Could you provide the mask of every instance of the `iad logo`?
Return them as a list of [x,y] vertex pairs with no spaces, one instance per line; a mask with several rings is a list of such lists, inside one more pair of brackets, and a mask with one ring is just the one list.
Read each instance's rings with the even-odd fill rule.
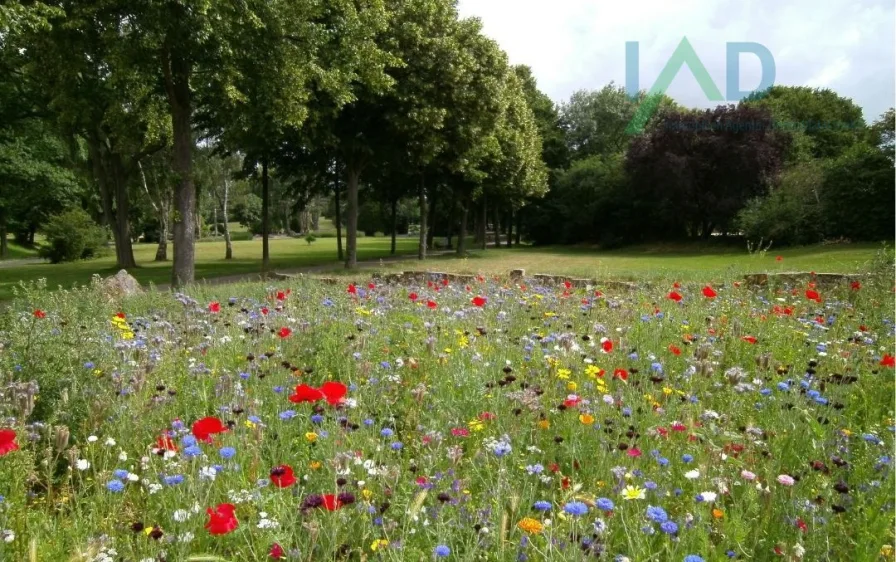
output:
[[[633,119],[628,125],[627,132],[636,133],[643,131],[646,122],[656,110],[660,100],[682,67],[686,63],[709,101],[738,101],[755,92],[765,90],[772,86],[775,78],[775,61],[770,51],[762,44],[750,42],[730,42],[726,44],[726,90],[727,96],[723,96],[690,43],[685,36],[676,48],[652,87],[648,92],[647,98],[640,104]],[[626,92],[634,100],[640,96],[639,63],[639,41],[626,42]],[[740,91],[740,57],[741,53],[752,53],[759,58],[762,71],[760,83],[754,90]]]

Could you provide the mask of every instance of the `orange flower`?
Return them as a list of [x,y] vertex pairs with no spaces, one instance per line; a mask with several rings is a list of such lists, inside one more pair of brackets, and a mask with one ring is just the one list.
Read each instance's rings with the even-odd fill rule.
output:
[[579,417],[580,422],[585,425],[590,425],[594,423],[595,419],[593,415],[587,414],[581,414]]
[[712,514],[715,519],[721,519],[724,517],[724,513],[719,509],[715,508],[712,510]]
[[527,533],[532,534],[540,534],[543,530],[543,525],[538,521],[532,518],[526,517],[519,521],[517,525],[520,529]]

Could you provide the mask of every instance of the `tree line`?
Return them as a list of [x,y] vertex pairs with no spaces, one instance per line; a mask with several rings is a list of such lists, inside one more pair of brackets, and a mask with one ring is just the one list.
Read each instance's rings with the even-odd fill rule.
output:
[[16,0],[0,5],[0,254],[5,256],[8,231],[21,243],[33,243],[35,231],[66,233],[66,225],[100,222],[111,231],[118,267],[135,267],[133,241],[158,241],[157,260],[169,259],[168,241],[173,239],[173,284],[193,281],[195,240],[210,231],[225,237],[226,259],[233,256],[228,224],[236,219],[262,238],[262,270],[269,270],[271,232],[309,232],[326,216],[336,225],[338,258],[355,267],[359,233],[391,232],[414,230],[421,260],[443,234],[464,254],[469,230],[484,248],[489,224],[508,245],[524,236],[535,243],[594,242],[609,246],[653,239],[694,238],[730,233],[787,244],[811,243],[828,238],[889,239],[893,229],[893,110],[867,126],[857,105],[829,90],[778,86],[736,104],[708,110],[685,109],[664,95],[631,97],[617,84],[577,92],[559,106],[539,89],[529,67],[512,64],[475,18],[460,18],[454,0],[63,0],[55,2]]

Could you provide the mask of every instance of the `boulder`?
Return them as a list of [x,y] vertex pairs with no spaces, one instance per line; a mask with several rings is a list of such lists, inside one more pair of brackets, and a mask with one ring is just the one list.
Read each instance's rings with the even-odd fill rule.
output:
[[117,299],[143,293],[144,291],[139,282],[125,270],[121,269],[118,273],[103,280],[101,284],[101,289],[104,295],[111,299]]

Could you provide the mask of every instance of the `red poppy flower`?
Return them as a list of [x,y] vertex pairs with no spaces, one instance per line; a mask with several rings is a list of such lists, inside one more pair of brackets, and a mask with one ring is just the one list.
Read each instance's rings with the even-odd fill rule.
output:
[[707,285],[702,290],[702,294],[707,298],[714,298],[718,295],[717,294],[711,287]]
[[269,309],[266,307],[262,307],[260,310],[261,314],[266,316],[269,312]]
[[805,295],[808,300],[812,300],[817,302],[821,302],[820,294],[816,291],[813,289],[808,289],[805,291]]
[[851,289],[855,291],[857,291],[861,289],[861,283],[858,281],[853,281],[851,284]]
[[209,520],[204,527],[213,535],[223,535],[234,531],[238,526],[238,522],[235,516],[235,505],[228,503],[224,503],[212,508],[207,508],[207,512]]
[[779,255],[777,256],[776,256],[775,260],[781,262],[779,261],[783,261],[783,256]]
[[627,455],[631,457],[641,457],[643,452],[639,449],[635,447],[627,449]]
[[484,297],[480,296],[476,296],[471,301],[474,306],[478,307],[482,307],[486,303],[486,299]]
[[19,449],[19,445],[15,442],[16,434],[15,430],[9,429],[0,429],[0,456],[2,456]]
[[195,422],[192,426],[192,433],[197,439],[211,444],[211,435],[228,431],[227,426],[219,419],[215,417],[205,417]]
[[744,335],[741,339],[751,344],[753,344],[757,343],[757,338],[753,336],[749,335],[745,336]]
[[573,396],[569,398],[567,398],[564,402],[564,406],[568,408],[573,408],[577,406],[581,401],[581,400],[582,399],[577,396]]
[[281,301],[285,300],[286,296],[286,293],[282,291],[278,291],[276,294],[276,299],[279,301]]
[[892,367],[896,367],[896,357],[889,354],[885,354],[881,360],[880,363],[881,366]]
[[371,281],[368,285],[368,289],[372,290],[375,289],[376,285],[372,282]]
[[610,339],[606,339],[601,342],[601,347],[604,353],[609,353],[613,351],[613,343]]
[[674,423],[670,426],[673,431],[677,431],[682,432],[686,430],[687,426],[680,422],[672,422]]
[[348,389],[345,385],[339,382],[334,382],[330,381],[325,383],[319,387],[319,392],[321,392],[328,403],[332,405],[338,404],[346,394]]
[[274,543],[271,547],[269,551],[269,557],[275,559],[282,559],[285,555],[284,549],[277,543]]
[[322,507],[329,511],[334,511],[343,506],[335,494],[325,494],[322,496],[323,500]]
[[160,436],[157,440],[155,449],[158,451],[168,451],[177,452],[178,448],[176,444],[167,433]]
[[438,306],[436,302],[432,300],[428,300],[427,303],[427,307],[430,309],[435,310],[437,307]]
[[124,319],[126,318],[126,316],[123,312],[119,312],[115,315],[117,318]]
[[281,338],[285,338],[291,335],[292,331],[289,327],[283,327],[278,331],[278,336]]
[[294,394],[289,397],[289,401],[294,403],[315,402],[324,398],[324,394],[318,389],[305,384],[301,384],[296,386]]
[[497,418],[497,415],[493,413],[485,411],[479,414],[478,419],[482,421],[488,421],[493,420]]
[[673,288],[677,289],[681,287],[681,286],[680,282],[674,282],[673,284]]
[[444,286],[448,286],[449,282],[448,278],[446,277],[442,279],[442,285]]
[[280,488],[287,488],[295,484],[296,480],[293,469],[288,465],[281,465],[271,470],[270,475],[271,482],[276,486]]
[[349,284],[347,290],[348,293],[353,295],[357,294],[357,290],[355,285],[353,284]]
[[561,485],[562,489],[569,489],[571,482],[569,478],[570,477],[564,476],[561,480]]
[[627,370],[619,368],[618,368],[614,370],[613,377],[616,378],[620,379],[624,381],[627,381],[629,374]]
[[564,286],[567,290],[571,288],[572,286],[571,282],[567,280],[568,281],[564,281]]
[[41,319],[45,317],[46,316],[45,312],[39,309],[35,309],[33,312],[33,316],[36,318]]
[[680,302],[683,298],[681,294],[680,294],[675,291],[672,291],[668,293],[667,298],[672,300],[676,302]]
[[681,349],[673,344],[671,344],[668,348],[670,352],[677,356],[681,355]]
[[220,312],[220,303],[216,301],[209,303],[208,308],[209,312],[216,313]]
[[602,298],[603,297],[603,293],[602,292],[598,290],[599,291],[595,291],[594,296],[598,298]]
[[413,292],[409,294],[408,297],[410,300],[415,302],[418,298],[418,296],[416,292]]

